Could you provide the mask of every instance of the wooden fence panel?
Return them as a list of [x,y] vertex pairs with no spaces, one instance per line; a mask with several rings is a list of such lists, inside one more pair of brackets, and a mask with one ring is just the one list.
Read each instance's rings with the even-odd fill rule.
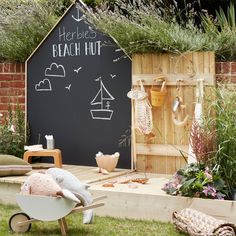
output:
[[[185,165],[186,161],[179,150],[181,150],[187,159],[189,144],[189,133],[194,113],[196,98],[196,83],[197,79],[204,79],[204,91],[209,94],[209,87],[215,86],[215,56],[213,52],[195,52],[191,53],[178,55],[166,53],[160,54],[134,54],[132,60],[132,81],[133,87],[137,86],[141,79],[150,98],[150,90],[154,79],[163,74],[167,76],[166,84],[167,86],[167,94],[164,105],[160,107],[153,107],[152,109],[155,137],[151,141],[133,129],[132,135],[136,135],[132,144],[135,165],[138,171],[142,171],[165,174],[172,174],[177,170]],[[182,97],[186,108],[186,112],[190,117],[186,125],[181,127],[174,124],[172,120],[172,112],[173,102],[177,96]]]

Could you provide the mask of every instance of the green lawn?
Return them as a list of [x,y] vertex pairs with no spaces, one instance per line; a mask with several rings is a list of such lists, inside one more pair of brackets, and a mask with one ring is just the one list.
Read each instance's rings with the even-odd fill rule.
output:
[[[82,225],[82,214],[76,213],[68,216],[66,218],[68,226],[68,236],[78,236],[82,235],[91,236],[117,236],[115,235],[124,236],[152,236],[156,235],[161,236],[183,236],[184,234],[179,233],[171,223],[162,223],[155,221],[144,221],[138,220],[120,219],[108,217],[101,217],[95,216],[94,224],[88,225]],[[6,205],[0,205],[0,236],[15,235],[32,235],[39,236],[44,235],[53,236],[60,235],[60,230],[59,225],[56,221],[54,222],[36,222],[32,223],[32,227],[29,233],[21,234],[11,234],[8,227],[8,221],[11,215],[20,211],[18,207]]]

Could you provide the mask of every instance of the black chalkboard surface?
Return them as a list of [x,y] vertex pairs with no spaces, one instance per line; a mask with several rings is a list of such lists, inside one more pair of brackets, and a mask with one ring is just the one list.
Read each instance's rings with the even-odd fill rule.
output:
[[[31,144],[37,144],[39,135],[41,136],[40,142],[46,148],[44,135],[53,135],[55,139],[55,147],[61,149],[63,156],[63,163],[81,165],[96,166],[95,155],[98,151],[108,154],[112,154],[117,151],[120,152],[120,158],[118,163],[118,167],[123,168],[130,168],[131,162],[131,146],[120,146],[119,141],[122,135],[130,129],[131,119],[131,110],[130,101],[126,95],[131,87],[131,63],[128,58],[116,59],[124,56],[123,52],[118,50],[111,38],[97,31],[90,25],[81,18],[83,14],[78,4],[74,4],[33,54],[27,61],[27,117],[30,129],[30,140]],[[103,46],[109,42],[113,43],[113,46]]]

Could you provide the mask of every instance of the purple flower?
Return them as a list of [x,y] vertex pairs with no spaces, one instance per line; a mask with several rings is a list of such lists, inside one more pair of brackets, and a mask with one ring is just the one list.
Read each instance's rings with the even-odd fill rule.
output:
[[210,181],[214,180],[213,179],[211,172],[210,174],[210,170],[207,166],[205,169],[204,175],[205,173],[206,178]]
[[203,189],[203,191],[201,191],[205,194],[206,198],[207,196],[211,197],[216,198],[217,194],[216,189],[213,187],[209,185],[208,186],[204,186]]

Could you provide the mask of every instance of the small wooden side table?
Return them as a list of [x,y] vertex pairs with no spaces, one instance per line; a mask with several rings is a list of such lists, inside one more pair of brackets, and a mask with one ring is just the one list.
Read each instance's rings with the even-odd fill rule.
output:
[[32,157],[35,156],[42,156],[53,157],[54,159],[54,161],[55,167],[62,168],[62,158],[61,151],[58,149],[53,149],[51,150],[47,149],[43,149],[45,150],[35,151],[26,151],[24,154],[23,159],[29,163],[32,163]]

